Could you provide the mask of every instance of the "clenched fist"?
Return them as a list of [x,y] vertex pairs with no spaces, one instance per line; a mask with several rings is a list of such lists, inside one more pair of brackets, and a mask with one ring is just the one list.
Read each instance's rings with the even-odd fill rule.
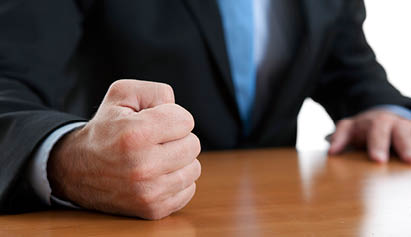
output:
[[82,128],[74,131],[62,138],[53,150],[48,163],[48,176],[54,195],[60,198],[68,200],[84,208],[102,211],[109,213],[140,217],[148,219],[160,219],[184,207],[194,195],[196,187],[195,181],[200,177],[201,167],[197,158],[201,149],[199,139],[191,132],[194,126],[194,121],[192,115],[182,107],[174,103],[174,95],[171,87],[165,84],[132,80],[119,80],[112,84],[94,118]]

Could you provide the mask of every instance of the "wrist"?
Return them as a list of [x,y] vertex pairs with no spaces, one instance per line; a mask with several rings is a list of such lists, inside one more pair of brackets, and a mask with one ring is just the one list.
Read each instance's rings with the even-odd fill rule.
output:
[[55,197],[65,200],[71,200],[69,193],[69,180],[72,175],[73,159],[80,155],[79,141],[82,133],[82,128],[78,128],[64,135],[54,146],[50,153],[49,159],[47,163],[47,177],[49,181],[52,192]]

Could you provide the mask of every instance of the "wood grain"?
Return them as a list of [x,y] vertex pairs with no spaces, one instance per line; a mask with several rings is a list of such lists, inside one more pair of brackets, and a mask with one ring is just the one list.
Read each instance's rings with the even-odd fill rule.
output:
[[363,153],[350,153],[337,157],[327,157],[325,152],[297,152],[291,149],[269,149],[265,150],[234,151],[204,153],[199,157],[203,167],[203,173],[198,183],[197,194],[189,205],[181,211],[160,221],[147,221],[138,219],[106,215],[94,212],[62,210],[4,216],[0,216],[0,236],[224,236],[407,236],[411,236],[411,166],[395,160],[385,165],[369,162]]

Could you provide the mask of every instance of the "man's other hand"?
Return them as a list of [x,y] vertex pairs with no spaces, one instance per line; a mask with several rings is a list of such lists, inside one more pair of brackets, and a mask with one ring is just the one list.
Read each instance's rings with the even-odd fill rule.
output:
[[48,175],[53,193],[56,197],[68,200],[84,208],[97,210],[109,213],[139,217],[147,219],[161,219],[182,208],[191,200],[195,192],[196,186],[195,181],[200,177],[201,167],[197,158],[201,149],[199,139],[191,132],[194,126],[193,116],[185,109],[174,103],[174,96],[172,88],[165,84],[132,80],[120,80],[112,84],[96,114],[83,128],[73,131],[61,139],[53,150],[48,162]]
[[388,161],[391,146],[393,147],[400,158],[405,162],[411,164],[411,120],[405,119],[385,110],[379,109],[375,109],[360,114],[354,117],[342,120],[337,123],[336,130],[331,139],[331,145],[329,151],[330,156],[340,153],[349,145],[353,145],[357,147],[366,147],[370,158],[372,160],[383,163]]

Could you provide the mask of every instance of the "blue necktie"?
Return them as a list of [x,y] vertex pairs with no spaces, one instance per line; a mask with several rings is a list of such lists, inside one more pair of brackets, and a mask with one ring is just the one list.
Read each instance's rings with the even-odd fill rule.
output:
[[225,36],[226,45],[228,53],[237,103],[244,126],[244,133],[248,135],[250,123],[251,111],[254,102],[256,78],[256,66],[254,63],[254,25],[253,4],[253,0],[219,0],[218,2],[222,19]]

